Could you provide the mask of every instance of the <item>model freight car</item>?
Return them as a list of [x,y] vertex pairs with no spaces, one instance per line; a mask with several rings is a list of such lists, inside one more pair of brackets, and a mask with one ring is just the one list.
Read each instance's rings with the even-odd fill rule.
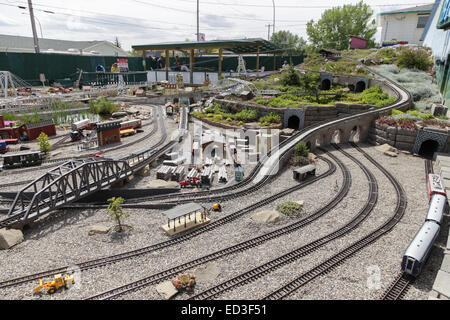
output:
[[40,165],[42,162],[43,154],[39,151],[34,151],[30,152],[13,154],[9,154],[2,156],[3,160],[3,168],[7,169],[11,168],[24,167],[29,166]]

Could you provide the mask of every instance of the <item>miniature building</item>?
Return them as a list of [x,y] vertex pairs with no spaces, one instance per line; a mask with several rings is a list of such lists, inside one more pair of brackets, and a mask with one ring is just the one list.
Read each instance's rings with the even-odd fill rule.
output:
[[365,49],[367,46],[367,40],[363,38],[355,36],[350,36],[350,48],[353,49]]
[[196,203],[188,203],[176,207],[169,210],[164,213],[168,220],[168,223],[160,227],[169,235],[173,235],[187,230],[196,227],[209,223],[210,219],[206,217],[206,215],[202,206]]
[[40,122],[33,123],[29,123],[25,125],[25,130],[28,136],[28,140],[34,140],[43,132],[48,136],[52,136],[56,135],[56,128],[53,119],[49,120],[45,120]]
[[328,49],[324,48],[319,51],[319,54],[322,55],[322,56],[332,60],[338,60],[341,58],[341,54],[340,51],[333,49]]
[[185,172],[185,168],[182,166],[178,166],[174,172],[173,172],[172,176],[172,180],[179,182],[180,181],[184,178]]
[[309,175],[315,175],[315,173],[316,169],[314,165],[310,164],[309,165],[303,166],[294,170],[293,173],[293,178],[296,180],[302,181],[303,180]]
[[114,120],[116,121],[112,121],[100,123],[97,124],[97,131],[98,145],[101,146],[115,143],[120,142],[120,129],[121,125],[119,120]]
[[238,181],[242,181],[244,176],[244,170],[239,164],[235,169],[235,180]]
[[201,175],[201,180],[202,184],[206,184],[210,185],[212,183],[214,175],[214,172],[212,168],[210,167],[206,168],[205,169]]
[[166,180],[166,181],[171,179],[173,171],[174,172],[176,168],[176,167],[164,165],[157,171],[157,179]]
[[[22,136],[24,140],[30,140],[30,141],[35,139],[43,132],[49,136],[53,136],[56,135],[56,128],[53,120],[45,120],[43,121],[34,123],[30,123],[23,125],[19,127],[13,127],[12,123],[9,127],[0,127],[0,137],[3,139],[20,139]],[[3,116],[0,124],[4,126]]]

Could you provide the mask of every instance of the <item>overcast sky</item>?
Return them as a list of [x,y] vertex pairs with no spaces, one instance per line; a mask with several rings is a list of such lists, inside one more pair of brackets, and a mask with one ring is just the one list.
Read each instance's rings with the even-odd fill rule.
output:
[[[172,41],[196,40],[196,0],[174,0],[166,1],[144,0],[33,0],[35,14],[41,25],[44,38],[71,40],[106,40],[113,41],[117,35],[124,49],[130,50],[133,45]],[[273,9],[272,0],[200,0],[200,33],[205,33],[206,40],[247,38],[260,37],[267,39],[268,31],[267,24],[273,24]],[[288,30],[307,39],[306,30],[306,22],[311,19],[318,20],[325,9],[334,6],[340,6],[344,4],[356,4],[358,0],[275,0],[275,31]],[[0,0],[0,34],[32,36],[27,1]],[[375,13],[430,3],[434,1],[407,0],[366,0],[365,3],[371,5]],[[40,27],[37,21],[38,37],[42,37]],[[27,9],[21,9],[17,7],[22,5]]]

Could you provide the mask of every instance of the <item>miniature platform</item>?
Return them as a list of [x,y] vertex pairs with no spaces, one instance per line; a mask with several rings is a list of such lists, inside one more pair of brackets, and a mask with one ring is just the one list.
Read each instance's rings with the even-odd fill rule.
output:
[[[168,223],[161,226],[162,230],[163,230],[170,235],[174,235],[188,230],[194,228],[207,224],[212,220],[205,216],[205,219],[202,220],[201,212],[197,212],[195,215],[196,215],[196,224],[195,222],[194,215],[193,213],[191,217],[190,220],[188,215],[186,218],[186,228],[185,226],[185,222],[184,217],[180,217],[180,219],[177,219],[170,221],[170,228]],[[174,229],[174,222],[175,224],[175,232]]]

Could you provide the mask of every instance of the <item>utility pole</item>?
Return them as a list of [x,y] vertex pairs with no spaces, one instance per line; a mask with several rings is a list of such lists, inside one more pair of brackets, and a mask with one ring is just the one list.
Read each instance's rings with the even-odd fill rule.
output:
[[199,29],[199,0],[197,0],[197,42],[201,41],[200,40]]
[[273,29],[272,33],[275,33],[275,2],[276,1],[272,0],[273,4]]
[[270,30],[271,24],[268,24],[264,26],[268,27],[268,41],[270,41]]
[[28,4],[29,8],[31,22],[33,35],[34,41],[35,51],[36,53],[40,53],[40,50],[38,40],[35,23],[34,15],[33,11],[32,2],[31,0],[28,0]]

